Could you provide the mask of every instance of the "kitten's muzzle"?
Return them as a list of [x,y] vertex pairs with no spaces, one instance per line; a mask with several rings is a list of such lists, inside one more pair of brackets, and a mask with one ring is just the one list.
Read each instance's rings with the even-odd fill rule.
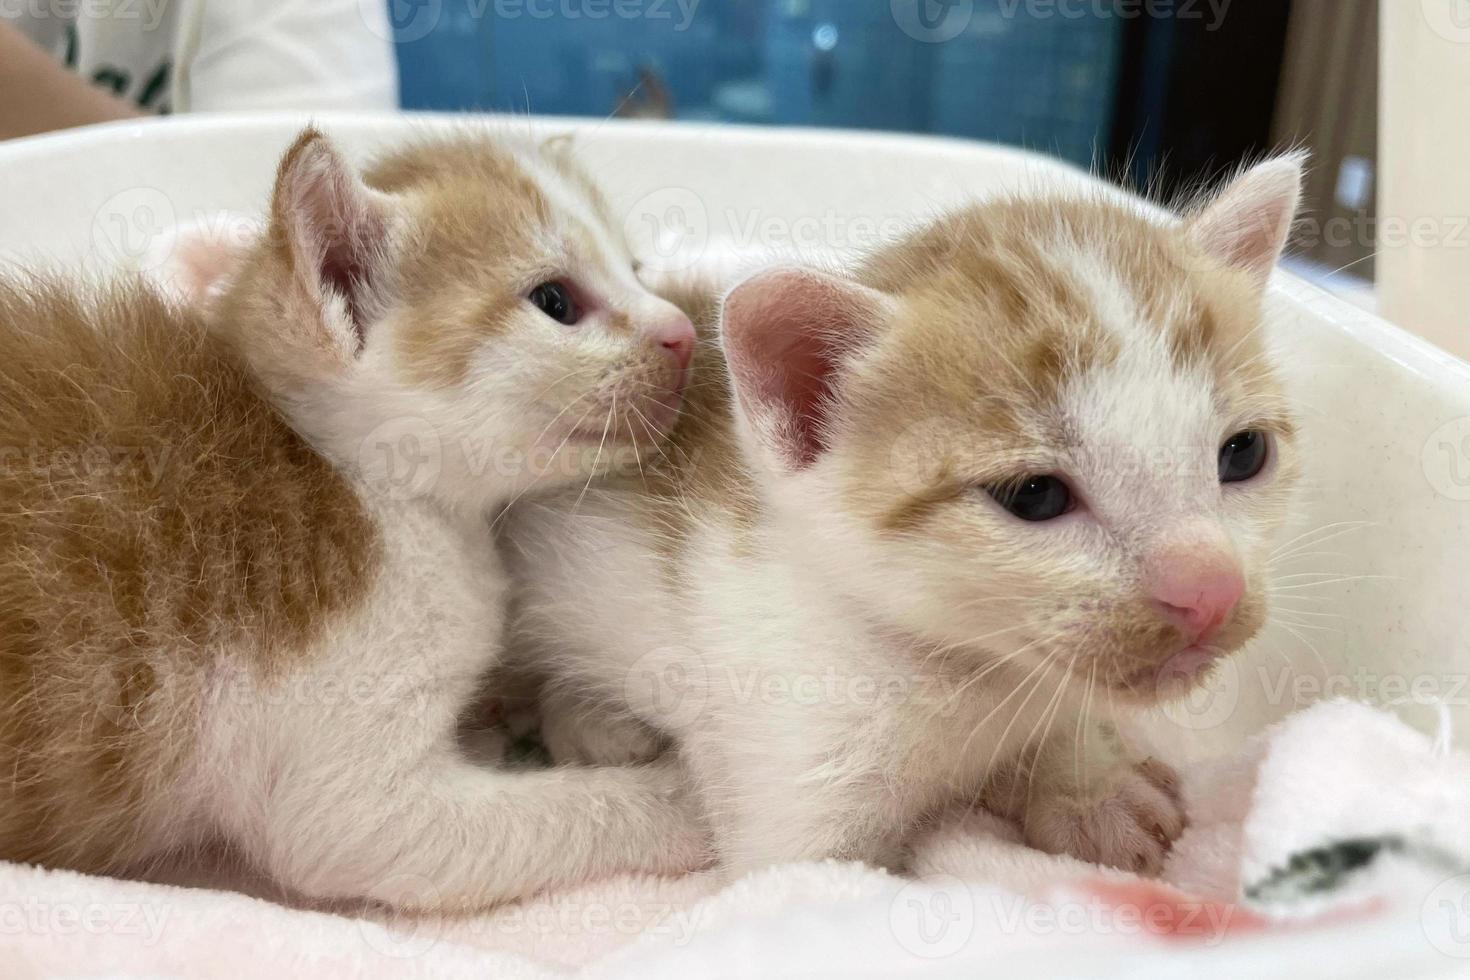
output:
[[1145,558],[1143,585],[1157,614],[1178,631],[1189,646],[1207,646],[1230,619],[1247,589],[1240,561],[1221,530],[1206,525],[1190,528],[1187,533],[1173,535],[1156,545]]

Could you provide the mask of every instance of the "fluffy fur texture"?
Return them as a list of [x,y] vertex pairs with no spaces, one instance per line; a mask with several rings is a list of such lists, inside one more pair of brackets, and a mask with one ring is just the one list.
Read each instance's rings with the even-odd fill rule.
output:
[[[1108,705],[1151,704],[1189,688],[1212,659],[1234,652],[1263,625],[1268,551],[1295,476],[1292,420],[1259,335],[1262,294],[1295,210],[1302,160],[1286,157],[1248,172],[1198,212],[1175,222],[1111,198],[991,200],[945,218],[841,277],[802,269],[772,269],[736,287],[724,301],[721,344],[729,366],[705,359],[665,467],[647,479],[559,503],[550,498],[517,508],[512,523],[516,572],[526,583],[519,607],[516,653],[550,668],[552,749],[608,760],[608,746],[647,756],[670,737],[696,780],[729,868],[828,856],[894,863],[910,830],[938,807],[976,800],[1022,821],[1031,844],[1132,869],[1153,871],[1183,824],[1172,772],[1123,745],[1106,715]],[[1005,512],[987,492],[1042,473],[1065,477],[1080,506],[1050,523],[1028,524]],[[1226,573],[1244,581],[1240,600],[1203,640],[1180,624],[1170,589]],[[1216,464],[1223,443],[1243,429],[1262,432],[1272,445],[1268,468],[1249,482],[1221,485]]]
[[[601,448],[655,443],[679,401],[692,329],[684,315],[637,284],[630,258],[597,215],[599,204],[562,156],[476,137],[415,147],[385,158],[365,184],[321,135],[308,129],[281,162],[265,233],[210,290],[207,314],[181,310],[140,284],[90,294],[44,280],[0,283],[0,601],[0,857],[99,872],[133,873],[173,854],[221,840],[294,891],[313,898],[378,899],[413,908],[472,908],[620,870],[684,871],[705,861],[705,836],[670,766],[509,774],[471,765],[456,748],[456,720],[498,655],[506,581],[484,519],[521,492],[587,480],[603,466]],[[526,297],[541,282],[559,281],[575,294],[583,316],[568,326],[541,313]]]

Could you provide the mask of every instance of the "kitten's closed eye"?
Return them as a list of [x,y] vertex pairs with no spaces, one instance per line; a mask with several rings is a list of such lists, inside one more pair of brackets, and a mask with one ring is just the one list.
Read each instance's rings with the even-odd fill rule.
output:
[[1265,433],[1254,430],[1245,430],[1231,437],[1222,447],[1219,454],[1219,479],[1224,484],[1246,482],[1261,474],[1270,456],[1270,441]]

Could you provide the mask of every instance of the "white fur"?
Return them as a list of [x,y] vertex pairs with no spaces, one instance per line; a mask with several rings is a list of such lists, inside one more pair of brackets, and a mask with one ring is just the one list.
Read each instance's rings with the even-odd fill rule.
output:
[[[325,140],[317,137],[280,179],[287,237],[298,260],[287,288],[305,287],[318,315],[321,335],[262,379],[294,428],[336,466],[358,495],[381,535],[381,557],[368,595],[324,625],[310,649],[291,652],[273,674],[253,650],[221,650],[205,684],[200,755],[179,793],[199,830],[221,835],[287,888],[317,899],[377,899],[403,908],[474,909],[619,871],[688,872],[708,861],[703,825],[671,766],[506,772],[473,763],[457,739],[458,723],[499,658],[507,584],[486,519],[533,485],[556,486],[591,478],[585,466],[547,475],[526,464],[523,456],[549,433],[539,397],[547,391],[545,375],[568,377],[560,357],[590,366],[572,403],[616,383],[652,387],[631,368],[618,373],[615,358],[644,343],[632,330],[610,340],[594,316],[573,333],[526,304],[506,332],[482,343],[463,384],[426,388],[406,380],[395,339],[416,314],[395,293],[395,255],[409,235],[434,233],[413,225],[400,199],[366,188]],[[644,315],[676,311],[638,286],[624,257],[603,242],[567,272],[636,325]],[[329,244],[358,251],[355,307],[320,271]],[[560,220],[596,224],[591,205],[561,186],[554,200],[579,212]],[[267,324],[257,329],[307,334],[313,324]],[[555,181],[548,169],[528,166],[542,181]]]
[[704,860],[703,834],[680,801],[679,782],[667,767],[501,772],[472,764],[455,744],[456,722],[496,655],[506,580],[483,526],[458,526],[431,503],[374,500],[374,510],[387,534],[384,563],[362,612],[341,617],[292,672],[269,678],[236,661],[224,660],[209,683],[201,769],[194,775],[211,824],[225,832],[248,857],[287,886],[314,898],[375,898],[407,908],[478,907],[634,867],[670,872],[696,867]]
[[[707,806],[725,865],[736,872],[780,861],[838,856],[892,864],[915,825],[952,801],[976,801],[1025,821],[1032,844],[1136,870],[1156,870],[1182,822],[1171,780],[1119,739],[1095,703],[1090,716],[1082,707],[1085,684],[1069,684],[1066,668],[1034,654],[994,674],[987,665],[1027,653],[1005,627],[979,639],[966,632],[966,612],[924,593],[924,578],[893,557],[838,493],[845,476],[834,450],[795,468],[776,448],[782,427],[731,357],[745,467],[761,502],[753,524],[711,494],[686,502],[693,529],[672,565],[660,534],[627,496],[597,494],[518,507],[511,524],[515,572],[525,588],[521,644],[558,686],[589,702],[606,701],[625,711],[675,740]],[[1112,270],[1071,243],[1055,242],[1052,258],[1084,283],[1121,351],[1112,368],[1077,379],[1062,395],[1064,415],[1082,425],[1081,444],[1104,449],[1191,448],[1204,462],[1187,476],[1165,467],[1123,480],[1107,459],[1083,461],[1069,475],[1098,498],[1087,520],[1006,530],[1007,536],[1047,553],[1050,568],[1116,571],[1115,592],[1136,589],[1124,559],[1161,527],[1201,519],[1229,526],[1258,557],[1263,537],[1211,471],[1213,452],[1242,420],[1220,418],[1206,376],[1176,369],[1156,324],[1148,324]],[[968,598],[1005,600],[1008,585],[981,554],[941,555],[923,558],[971,589]],[[1295,198],[1244,194],[1278,216]],[[992,656],[949,655],[979,646]],[[1085,635],[1074,635],[1061,643],[1085,648]],[[1263,171],[1274,187],[1280,167]]]

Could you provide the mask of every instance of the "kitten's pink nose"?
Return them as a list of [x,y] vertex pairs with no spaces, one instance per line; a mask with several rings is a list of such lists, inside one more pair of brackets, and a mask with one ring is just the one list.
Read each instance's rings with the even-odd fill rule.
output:
[[1179,629],[1194,644],[1207,643],[1227,621],[1244,594],[1245,580],[1239,563],[1220,532],[1193,538],[1176,538],[1152,551],[1145,565],[1144,584],[1160,615]]
[[647,326],[650,337],[673,356],[680,371],[685,370],[691,362],[694,350],[696,335],[694,327],[690,319],[681,312],[676,311],[653,320]]

